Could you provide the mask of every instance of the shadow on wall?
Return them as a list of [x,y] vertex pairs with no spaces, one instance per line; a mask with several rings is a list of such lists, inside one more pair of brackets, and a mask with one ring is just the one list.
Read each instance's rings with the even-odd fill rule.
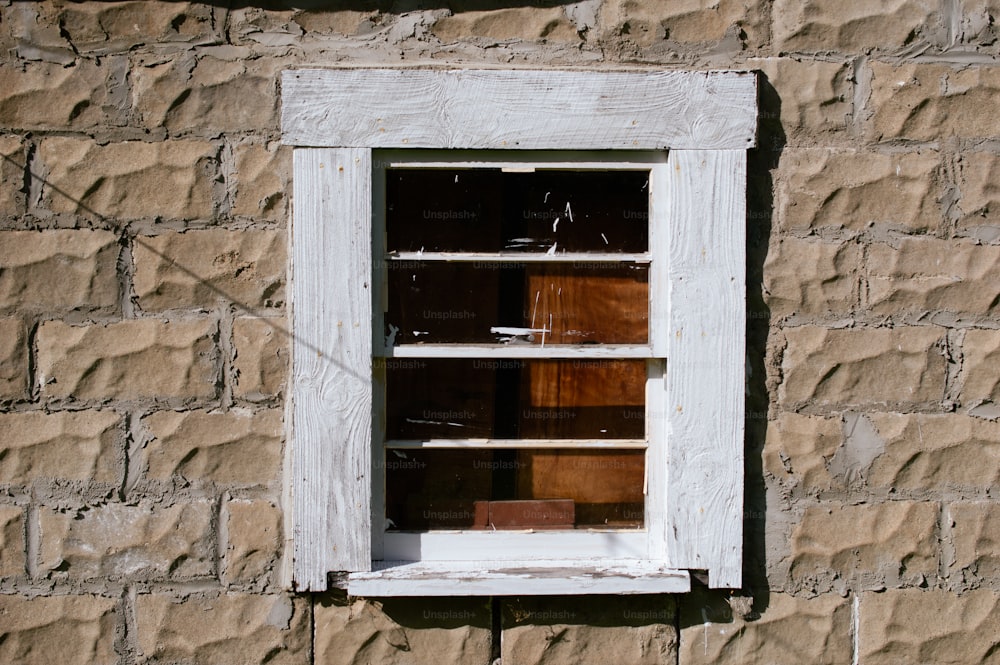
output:
[[769,605],[769,587],[766,571],[766,525],[767,505],[763,466],[763,453],[768,421],[769,398],[766,383],[767,342],[771,315],[762,297],[763,267],[766,260],[773,221],[773,171],[777,168],[785,142],[785,134],[780,121],[781,99],[763,72],[758,72],[758,147],[748,152],[747,231],[747,263],[746,267],[747,299],[746,341],[747,349],[744,508],[744,588],[739,592],[693,588],[692,594],[680,600],[679,628],[733,621],[734,612],[746,620],[753,620],[762,615]]

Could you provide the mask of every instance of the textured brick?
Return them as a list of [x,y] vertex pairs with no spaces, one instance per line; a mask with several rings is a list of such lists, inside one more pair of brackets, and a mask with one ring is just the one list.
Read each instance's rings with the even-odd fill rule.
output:
[[28,351],[24,324],[19,318],[0,318],[0,400],[11,399],[21,399],[27,396],[28,382]]
[[861,231],[873,224],[901,227],[911,232],[937,228],[943,218],[937,200],[939,188],[935,181],[940,159],[937,152],[926,150],[904,153],[884,154],[847,150],[810,149],[806,150],[787,150],[782,156],[776,202],[780,227],[785,230],[812,229],[831,227]]
[[13,506],[0,506],[0,578],[24,575],[26,562],[25,551],[25,534],[23,510],[19,507]]
[[600,11],[600,23],[605,34],[611,37],[621,36],[642,46],[649,46],[663,40],[682,43],[717,42],[742,30],[750,44],[762,43],[766,39],[767,25],[764,3],[757,1],[721,0],[710,2],[699,0],[656,0],[652,1],[630,0],[613,0],[602,4]]
[[234,395],[240,398],[257,401],[278,395],[283,391],[289,370],[289,335],[286,319],[240,318],[233,323],[233,342],[235,349],[234,367],[236,371]]
[[654,665],[675,661],[678,641],[675,626],[675,606],[672,598],[663,596],[640,596],[622,597],[606,596],[596,602],[584,604],[577,597],[537,597],[508,599],[503,604],[502,662],[535,663],[542,665],[596,665],[616,662]]
[[348,599],[342,594],[330,594],[318,597],[314,607],[315,643],[314,661],[326,665],[363,665],[369,663],[384,665],[437,665],[443,663],[488,663],[490,654],[491,618],[488,601],[474,598],[387,598],[374,602],[358,599]]
[[832,51],[863,52],[871,48],[896,49],[922,42],[942,45],[947,36],[947,29],[938,3],[924,0],[885,0],[863,3],[831,3],[818,0],[777,0],[771,9],[774,22],[773,35],[775,47],[781,51]]
[[843,441],[843,432],[840,418],[828,418],[787,413],[780,413],[777,419],[768,422],[763,454],[765,470],[772,475],[784,486],[790,489],[801,488],[806,491],[821,491],[830,489],[837,484],[826,465]]
[[26,200],[24,190],[26,155],[20,138],[11,136],[0,136],[0,217],[7,216],[16,216],[24,213]]
[[144,451],[148,466],[145,477],[156,480],[168,480],[173,477],[222,483],[249,484],[266,484],[276,481],[281,466],[282,444],[282,414],[279,409],[254,413],[237,409],[222,413],[162,411],[152,414],[143,420],[152,436]]
[[111,61],[74,60],[69,67],[59,63],[30,62],[23,67],[7,66],[0,68],[0,127],[24,130],[62,130],[90,128],[117,118],[120,112],[114,105],[118,102],[114,89],[115,72]]
[[153,1],[140,1],[111,3],[95,2],[74,3],[67,5],[42,3],[41,22],[59,26],[73,47],[82,52],[105,52],[124,51],[146,44],[179,42],[186,43],[205,41],[215,36],[211,7],[194,3]]
[[237,303],[244,307],[273,306],[283,304],[286,264],[285,231],[275,231],[210,229],[179,233],[171,232],[151,237],[136,237],[134,245],[135,276],[134,287],[139,305],[146,311],[158,311],[175,308],[198,307],[209,308],[221,304]]
[[962,665],[993,662],[1000,645],[1000,595],[990,591],[967,591],[960,596],[941,590],[904,589],[862,595],[860,604],[859,662],[869,665],[897,665],[901,663],[932,663],[936,665]]
[[215,321],[203,319],[168,322],[144,319],[103,325],[73,326],[57,321],[42,323],[37,335],[40,380],[43,396],[56,398],[97,399],[134,399],[149,397],[189,399],[214,397],[216,380],[214,335],[216,331]]
[[217,167],[216,148],[208,142],[179,140],[154,143],[132,141],[103,145],[74,138],[54,137],[41,140],[38,152],[39,168],[46,172],[49,185],[43,187],[43,204],[55,212],[92,215],[123,219],[151,218],[184,219],[209,218],[213,215],[212,185]]
[[970,405],[980,400],[987,399],[1000,404],[1000,374],[997,370],[1000,365],[1000,330],[968,330],[965,336],[962,349],[964,381],[961,390],[963,402]]
[[281,555],[282,541],[282,514],[280,508],[267,500],[234,500],[227,503],[228,518],[226,524],[227,539],[225,561],[225,580],[231,583],[247,583],[265,579],[277,565]]
[[774,318],[798,313],[803,315],[850,312],[854,308],[857,298],[859,265],[861,255],[860,246],[852,241],[834,243],[785,237],[772,242],[764,268],[764,301]]
[[935,575],[937,570],[937,544],[936,529],[938,504],[899,501],[877,504],[814,506],[807,508],[792,535],[790,576],[795,583],[812,585],[820,589],[836,580],[839,585],[855,581],[893,586],[917,583]]
[[249,143],[237,145],[235,150],[236,168],[236,191],[232,211],[234,215],[246,216],[258,219],[284,222],[287,217],[292,168],[290,147],[277,144],[261,145]]
[[34,481],[44,479],[90,480],[103,483],[118,483],[120,474],[118,458],[123,436],[121,415],[108,411],[4,413],[0,414],[0,482],[29,484]]
[[946,518],[951,520],[951,536],[953,540],[954,552],[953,570],[993,583],[1000,577],[1000,504],[992,502],[953,503],[947,507]]
[[891,329],[829,329],[808,326],[785,331],[788,345],[783,358],[784,381],[779,390],[782,401],[788,403],[811,400],[821,403],[856,404],[918,403],[943,399],[944,394],[946,366],[941,350],[943,330],[927,327],[907,327]]
[[1000,460],[994,452],[1000,448],[1000,424],[958,414],[925,415],[921,414],[869,414],[870,419],[884,448],[866,473],[866,482],[873,487],[902,489],[969,490],[988,490],[1000,483]]
[[0,231],[0,295],[0,310],[37,311],[110,308],[117,305],[119,290],[116,269],[119,247],[115,235],[106,231],[80,230],[49,230],[45,231]]
[[138,595],[136,602],[136,622],[139,653],[136,663],[222,663],[230,665],[307,665],[313,662],[310,657],[310,615],[308,598],[271,595],[224,595],[214,598],[190,597],[180,601],[158,594]]
[[998,304],[994,286],[1000,281],[1000,247],[979,245],[971,242],[949,241],[925,238],[917,239],[902,239],[896,247],[880,244],[872,245],[868,255],[868,296],[870,309],[877,314],[891,314],[901,312],[943,311],[990,315],[997,311]]
[[137,109],[141,115],[144,126],[150,128],[165,127],[173,133],[193,132],[203,134],[224,131],[229,132],[278,130],[278,74],[285,63],[274,58],[223,60],[212,57],[203,57],[195,60],[184,54],[170,61],[134,69],[134,85]]
[[[967,229],[985,225],[1000,227],[1000,189],[997,188],[995,175],[1000,169],[1000,155],[978,152],[964,154],[961,159],[958,180],[960,195],[958,206],[961,215],[958,220],[958,228]],[[1000,229],[996,232],[1000,236]]]
[[214,545],[212,535],[212,504],[206,500],[171,506],[106,504],[74,513],[60,512],[46,507],[40,508],[39,525],[41,542],[39,568],[46,571],[65,571],[71,579],[90,579],[102,577],[156,579],[211,575],[213,571]]
[[773,592],[768,595],[765,610],[751,620],[734,613],[726,602],[719,597],[703,590],[697,590],[681,599],[680,663],[684,665],[719,665],[757,663],[772,665],[841,665],[851,662],[851,611],[849,599],[834,595],[800,598]]
[[445,42],[467,40],[471,37],[478,37],[501,40],[545,40],[549,42],[580,42],[577,30],[561,7],[537,7],[527,6],[484,10],[458,11],[451,15],[437,20],[431,27],[431,32],[439,39]]
[[868,105],[873,112],[866,133],[869,140],[886,140],[900,138],[928,141],[940,140],[951,136],[966,137],[993,137],[1000,133],[1000,116],[992,111],[1000,101],[1000,67],[982,66],[958,69],[946,65],[928,64],[906,64],[897,66],[872,62],[872,92]]
[[[844,136],[848,127],[847,120],[852,111],[852,69],[847,63],[832,63],[812,60],[804,61],[786,57],[777,58],[755,59],[748,61],[747,67],[764,72],[767,82],[780,94],[780,109],[777,114],[770,110],[762,110],[759,115],[761,128],[771,128],[784,134],[784,141],[789,144],[804,143],[818,138],[833,139]],[[771,148],[763,141],[762,148]]]
[[0,662],[21,665],[114,665],[120,662],[114,651],[114,642],[118,621],[115,610],[116,603],[114,599],[88,595],[47,597],[28,597],[12,595],[0,595]]

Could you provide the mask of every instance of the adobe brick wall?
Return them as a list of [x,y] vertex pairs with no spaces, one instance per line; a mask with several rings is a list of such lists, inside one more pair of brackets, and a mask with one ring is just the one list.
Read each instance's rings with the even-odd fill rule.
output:
[[[344,10],[296,9],[293,2],[0,2],[0,662],[23,664],[489,663],[496,648],[504,665],[583,663],[991,663],[1000,642],[1000,454],[1000,189],[995,185],[1000,157],[1000,4],[992,0],[821,2],[814,0],[585,0],[574,3],[468,3],[340,3]],[[296,595],[286,591],[283,467],[288,373],[286,224],[293,198],[289,149],[279,145],[279,73],[288,67],[332,63],[376,65],[729,68],[761,71],[760,147],[750,153],[748,379],[745,591],[735,594],[697,591],[677,597],[504,599],[495,608],[483,599],[354,600],[339,593]]]

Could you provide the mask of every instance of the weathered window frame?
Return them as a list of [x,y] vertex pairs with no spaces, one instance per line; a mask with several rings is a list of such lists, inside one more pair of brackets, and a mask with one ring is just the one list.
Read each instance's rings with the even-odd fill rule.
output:
[[[709,587],[733,588],[741,586],[744,392],[746,150],[755,145],[756,87],[754,74],[743,72],[641,72],[307,69],[284,72],[282,83],[282,142],[294,146],[294,210],[292,224],[292,284],[293,375],[291,399],[293,584],[300,590],[326,590],[330,573],[347,573],[348,590],[359,595],[423,595],[541,593],[647,593],[687,591],[690,570],[707,570]],[[662,201],[654,220],[668,261],[656,289],[665,296],[665,326],[651,320],[651,345],[666,359],[664,428],[666,476],[664,515],[665,551],[644,560],[592,561],[557,558],[537,562],[529,575],[521,562],[498,562],[485,571],[482,562],[460,561],[373,567],[371,525],[373,396],[372,271],[373,151],[382,148],[587,151],[667,150],[666,162],[651,183],[653,199]]]

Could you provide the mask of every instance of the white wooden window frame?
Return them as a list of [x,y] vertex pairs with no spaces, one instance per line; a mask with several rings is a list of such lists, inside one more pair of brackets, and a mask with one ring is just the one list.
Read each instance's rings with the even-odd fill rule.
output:
[[[282,74],[282,139],[295,148],[293,160],[292,283],[293,370],[290,402],[293,583],[298,590],[326,590],[331,573],[347,573],[347,590],[354,595],[474,595],[686,592],[690,587],[689,570],[707,571],[710,588],[741,587],[744,417],[746,150],[756,144],[756,80],[749,72],[604,72],[512,70],[303,69]],[[394,158],[380,149],[503,151],[483,158],[490,162],[514,160],[510,151],[603,151],[595,166],[624,164],[640,155],[651,162],[650,251],[652,262],[649,354],[666,360],[666,373],[647,380],[648,466],[655,481],[648,495],[646,528],[639,545],[573,554],[580,539],[600,540],[601,533],[530,533],[532,548],[522,548],[523,534],[462,533],[466,546],[456,550],[453,538],[421,537],[404,554],[407,562],[383,561],[381,531],[373,534],[373,440],[381,444],[378,391],[373,390],[373,358],[382,353],[373,337],[373,198],[383,166],[375,161]],[[631,151],[661,151],[662,161]],[[457,151],[446,162],[469,163]]]

